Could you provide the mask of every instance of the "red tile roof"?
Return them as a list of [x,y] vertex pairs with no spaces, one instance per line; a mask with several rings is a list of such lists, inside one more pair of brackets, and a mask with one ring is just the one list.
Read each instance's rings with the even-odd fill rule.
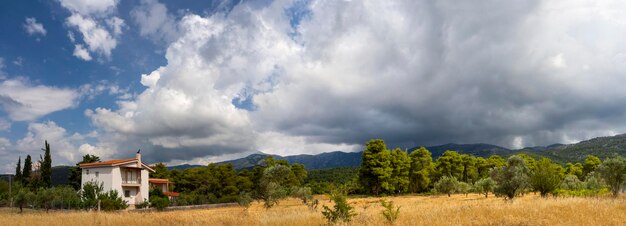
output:
[[164,195],[174,197],[178,197],[180,194],[181,193],[175,192],[163,192]]
[[110,166],[123,163],[130,162],[137,160],[136,158],[132,158],[133,159],[110,160],[101,162],[87,163],[81,164],[78,166],[82,167],[101,166]]
[[149,183],[156,184],[173,184],[173,182],[172,182],[167,179],[153,178],[149,178]]

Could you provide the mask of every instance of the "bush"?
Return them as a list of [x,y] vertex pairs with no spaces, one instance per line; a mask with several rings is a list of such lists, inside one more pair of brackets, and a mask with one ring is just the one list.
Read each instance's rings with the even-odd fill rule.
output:
[[393,201],[387,201],[383,199],[381,201],[380,199],[381,205],[382,205],[384,209],[382,212],[383,215],[388,222],[392,224],[396,221],[399,216],[400,208],[400,206],[394,206]]
[[138,209],[144,209],[149,207],[150,206],[150,202],[146,199],[144,199],[144,201],[138,204],[135,204],[135,208]]
[[485,178],[478,180],[474,185],[474,190],[480,194],[484,194],[486,199],[487,198],[490,191],[491,193],[496,186],[495,180],[494,182],[491,178]]
[[253,200],[250,195],[250,194],[245,192],[241,192],[237,200],[237,203],[246,210],[249,208]]
[[607,195],[611,193],[609,189],[607,188],[601,188],[603,189],[595,190],[588,189],[574,190],[569,190],[559,189],[555,191],[555,195],[561,197],[594,197]]
[[151,207],[161,211],[162,210],[169,206],[170,203],[168,198],[166,198],[155,196],[157,197],[151,198],[150,205]]
[[455,177],[453,177],[443,176],[441,179],[434,184],[434,187],[437,192],[438,193],[447,194],[448,196],[449,197],[458,190],[459,184],[459,183]]
[[127,202],[120,197],[117,191],[118,190],[112,190],[108,192],[103,194],[100,194],[98,198],[101,202],[101,209],[105,211],[110,211],[126,209],[128,206]]
[[333,224],[339,222],[347,223],[351,221],[352,217],[356,215],[354,212],[353,207],[347,203],[345,195],[340,193],[338,194],[331,195],[331,199],[333,200],[335,204],[333,209],[323,205],[324,211],[323,209],[322,213],[327,220],[329,224]]

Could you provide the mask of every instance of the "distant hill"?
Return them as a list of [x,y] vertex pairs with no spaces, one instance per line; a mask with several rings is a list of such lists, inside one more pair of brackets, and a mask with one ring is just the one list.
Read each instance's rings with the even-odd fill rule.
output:
[[[442,155],[445,151],[450,150],[454,150],[461,153],[466,154],[470,154],[475,156],[486,157],[493,155],[504,155],[502,156],[510,155],[513,151],[509,149],[502,147],[494,145],[481,143],[475,144],[458,144],[450,143],[442,145],[425,147],[432,153],[433,160]],[[411,152],[419,148],[419,147],[409,149],[409,152]]]
[[583,161],[587,155],[595,155],[602,159],[616,155],[626,156],[626,134],[622,134],[614,136],[599,137],[584,141],[575,144],[559,145],[546,149],[542,154],[565,161],[578,162]]

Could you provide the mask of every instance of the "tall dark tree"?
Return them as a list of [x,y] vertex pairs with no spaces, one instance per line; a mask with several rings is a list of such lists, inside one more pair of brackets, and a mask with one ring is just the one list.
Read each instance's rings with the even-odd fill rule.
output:
[[52,183],[51,182],[52,166],[52,162],[50,152],[50,146],[46,139],[45,143],[45,147],[41,150],[44,151],[44,157],[41,163],[41,169],[40,167],[41,175],[42,185],[46,187],[51,187]]
[[433,164],[432,155],[430,151],[423,147],[419,148],[420,149],[415,150],[409,155],[411,160],[410,173],[410,182],[409,186],[411,192],[423,192],[427,191],[430,184],[431,183],[430,176],[433,170]]
[[26,155],[28,156],[25,159],[24,166],[22,172],[22,184],[26,185],[28,182],[30,178],[32,171],[32,160],[30,155]]
[[80,190],[81,186],[81,170],[79,166],[80,164],[97,162],[101,161],[99,157],[94,155],[93,155],[88,154],[83,156],[82,161],[76,164],[76,166],[71,168],[70,171],[69,180],[70,185],[76,190]]
[[18,159],[18,161],[16,165],[16,169],[14,179],[14,181],[19,182],[23,181],[22,180],[21,178],[22,178],[21,159],[21,155]]
[[396,193],[404,193],[408,191],[409,183],[409,175],[410,171],[411,161],[407,152],[397,148],[391,152],[391,157],[390,161],[392,169],[392,175],[391,182],[395,190],[393,191]]
[[391,156],[390,151],[386,149],[386,146],[383,140],[379,139],[375,139],[368,142],[362,156],[362,163],[359,172],[359,182],[364,189],[369,193],[378,195],[387,191],[393,191],[394,189],[390,181],[393,169],[392,169],[390,160]]
[[156,163],[152,168],[156,171],[154,172],[150,172],[150,178],[162,178],[166,179],[169,178],[169,171],[164,163]]

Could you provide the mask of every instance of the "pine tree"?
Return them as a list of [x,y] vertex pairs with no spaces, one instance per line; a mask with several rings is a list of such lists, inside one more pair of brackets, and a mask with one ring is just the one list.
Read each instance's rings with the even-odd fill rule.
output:
[[393,185],[390,183],[391,175],[393,170],[390,161],[390,152],[386,148],[384,141],[379,139],[369,141],[362,155],[362,164],[359,170],[359,181],[362,187],[369,193],[377,195],[387,191],[394,191]]
[[41,150],[45,151],[44,152],[44,157],[41,166],[41,179],[44,187],[50,187],[51,185],[52,162],[50,152],[50,146],[46,139],[45,143],[45,148]]
[[433,167],[432,154],[426,148],[422,147],[410,153],[411,164],[410,171],[410,192],[423,192],[427,191],[429,186],[431,182],[430,177]]
[[21,157],[22,156],[18,157],[18,163],[16,165],[16,169],[14,179],[14,181],[19,182],[23,181],[22,180],[21,177],[22,179],[21,162]]
[[391,166],[393,170],[391,180],[393,185],[395,189],[395,193],[404,193],[408,190],[409,180],[409,175],[411,162],[407,152],[397,148],[391,152]]
[[22,172],[22,184],[24,185],[28,184],[28,182],[30,178],[32,170],[32,160],[30,155],[26,155],[28,156],[25,158],[24,166]]

